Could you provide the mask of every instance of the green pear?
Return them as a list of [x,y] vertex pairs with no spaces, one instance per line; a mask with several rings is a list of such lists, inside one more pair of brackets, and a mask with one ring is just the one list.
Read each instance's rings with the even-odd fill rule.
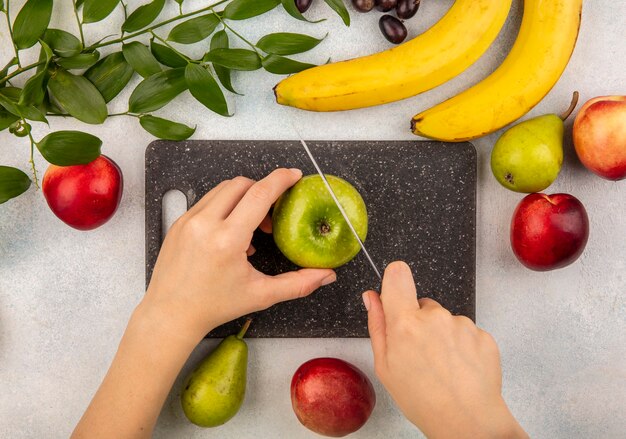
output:
[[214,427],[224,424],[236,415],[244,400],[247,376],[247,370],[248,348],[243,338],[252,320],[248,320],[237,335],[228,336],[205,358],[186,380],[181,397],[181,402],[184,413],[191,422],[202,427]]
[[563,115],[549,114],[533,118],[515,125],[503,133],[494,146],[491,156],[491,165],[492,171],[497,180],[505,187],[513,191],[526,193],[541,192],[555,181],[561,169],[563,158],[563,144],[564,122],[574,109],[578,99],[578,93],[575,92],[570,107]]

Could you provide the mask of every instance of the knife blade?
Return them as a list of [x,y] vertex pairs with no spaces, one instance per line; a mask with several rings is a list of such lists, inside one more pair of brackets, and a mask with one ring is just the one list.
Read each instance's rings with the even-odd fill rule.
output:
[[321,178],[325,186],[338,208],[340,212],[360,246],[369,263],[380,280],[382,280],[381,274],[355,229],[348,216],[325,176],[307,144],[294,127],[294,129],[298,135],[300,142]]

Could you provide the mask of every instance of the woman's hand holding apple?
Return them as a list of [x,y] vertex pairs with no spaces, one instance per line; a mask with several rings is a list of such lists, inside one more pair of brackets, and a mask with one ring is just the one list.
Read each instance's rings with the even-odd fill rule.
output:
[[387,266],[383,280],[381,296],[372,291],[365,292],[363,297],[368,312],[369,328],[377,375],[405,415],[429,437],[520,438],[528,437],[511,414],[501,395],[501,373],[498,348],[492,337],[478,328],[467,317],[453,316],[436,302],[430,299],[417,299],[414,281],[409,267],[400,261]]
[[272,205],[281,194],[299,180],[303,174],[299,170],[277,169],[265,178],[257,182],[244,177],[238,177],[221,183],[208,193],[173,225],[166,238],[160,252],[147,293],[141,305],[154,312],[156,317],[173,326],[172,331],[200,339],[213,328],[243,315],[269,307],[279,302],[305,296],[321,286],[333,282],[336,278],[334,271],[329,269],[304,269],[275,276],[269,276],[259,272],[248,261],[248,257],[254,250],[251,246],[252,233],[259,227],[268,232],[271,226],[267,215]]

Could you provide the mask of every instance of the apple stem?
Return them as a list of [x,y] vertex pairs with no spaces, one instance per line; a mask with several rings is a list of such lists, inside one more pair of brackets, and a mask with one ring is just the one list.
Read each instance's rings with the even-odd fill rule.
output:
[[567,119],[572,113],[576,107],[579,99],[579,93],[578,91],[574,91],[571,102],[569,107],[564,113],[560,115],[560,118],[564,121],[568,120]]
[[252,319],[250,318],[248,318],[237,335],[236,334],[236,338],[242,340],[245,335],[252,321]]

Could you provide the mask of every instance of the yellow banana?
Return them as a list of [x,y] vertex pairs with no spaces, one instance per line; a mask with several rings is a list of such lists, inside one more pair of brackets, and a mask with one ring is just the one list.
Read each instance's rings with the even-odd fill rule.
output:
[[511,51],[499,68],[481,82],[461,93],[415,116],[412,121],[412,129],[415,134],[429,138],[447,141],[461,141],[470,140],[493,132],[518,119],[532,109],[551,89],[559,79],[568,63],[577,40],[582,6],[582,0],[524,0],[524,13],[518,37]]
[[399,100],[418,94],[442,84],[461,73],[477,60],[495,40],[506,19],[513,0],[457,0],[443,18],[427,31],[408,42],[389,50],[361,58],[311,68],[285,79],[275,87],[277,103],[313,111],[329,111],[346,110],[377,105]]

